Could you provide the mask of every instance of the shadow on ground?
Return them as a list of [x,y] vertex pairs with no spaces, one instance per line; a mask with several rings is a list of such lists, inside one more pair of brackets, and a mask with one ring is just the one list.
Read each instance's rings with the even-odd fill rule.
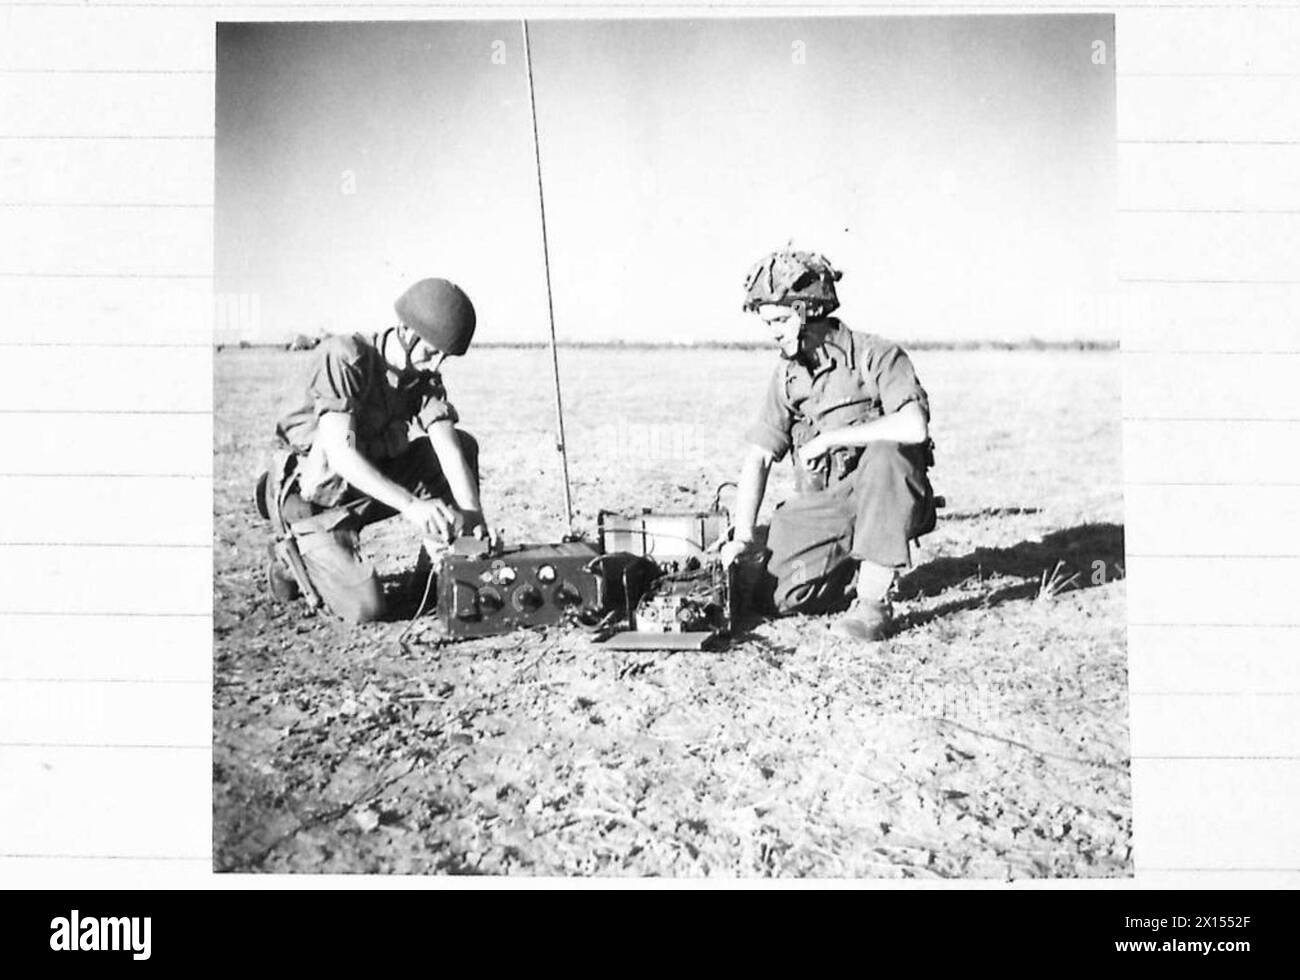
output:
[[979,548],[965,556],[935,559],[901,578],[897,593],[899,600],[914,600],[939,594],[975,579],[1017,579],[1006,583],[995,581],[993,591],[980,590],[972,595],[900,617],[898,627],[906,630],[964,610],[998,605],[1008,601],[1033,597],[1040,589],[1044,574],[1061,582],[1071,581],[1069,589],[1091,588],[1124,577],[1124,526],[1110,523],[1089,523],[1050,533],[1039,540],[1022,542],[1007,548]]

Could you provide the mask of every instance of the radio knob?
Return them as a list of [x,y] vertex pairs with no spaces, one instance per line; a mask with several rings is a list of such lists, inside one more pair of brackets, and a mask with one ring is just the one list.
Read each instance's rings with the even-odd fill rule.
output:
[[512,603],[516,609],[522,612],[532,612],[542,606],[544,599],[536,587],[529,585],[523,585],[515,590],[512,594]]
[[504,604],[504,600],[500,592],[495,588],[488,586],[479,589],[477,595],[479,607],[485,612],[491,613],[500,609]]
[[580,590],[571,583],[566,581],[561,583],[557,588],[555,592],[555,601],[558,606],[565,607],[576,605],[581,603],[582,597]]

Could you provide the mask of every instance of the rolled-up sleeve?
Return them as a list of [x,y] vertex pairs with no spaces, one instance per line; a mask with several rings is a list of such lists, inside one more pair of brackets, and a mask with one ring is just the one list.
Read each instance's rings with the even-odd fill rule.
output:
[[773,375],[757,416],[744,435],[745,441],[770,452],[776,460],[782,459],[791,447],[791,433],[793,417],[784,393],[784,366],[782,365]]
[[361,404],[366,385],[364,358],[359,348],[347,338],[330,338],[321,348],[316,368],[308,383],[308,396],[316,417],[333,412],[356,414]]
[[459,415],[449,399],[440,375],[434,375],[429,381],[418,416],[420,426],[426,429],[439,422],[448,421],[454,424],[459,421]]
[[864,375],[874,381],[878,389],[883,412],[890,415],[909,403],[914,402],[919,403],[928,421],[930,414],[928,396],[918,377],[909,356],[897,344],[887,343],[868,350],[862,368]]

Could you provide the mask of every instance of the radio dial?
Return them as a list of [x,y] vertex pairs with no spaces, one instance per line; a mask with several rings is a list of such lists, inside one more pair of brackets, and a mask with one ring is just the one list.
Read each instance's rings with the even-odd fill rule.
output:
[[512,594],[512,605],[521,612],[533,612],[543,604],[543,597],[536,587],[526,584],[516,589]]

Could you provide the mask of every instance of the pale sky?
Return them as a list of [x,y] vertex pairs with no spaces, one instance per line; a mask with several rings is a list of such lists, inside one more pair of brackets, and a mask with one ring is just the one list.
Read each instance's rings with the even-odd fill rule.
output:
[[[765,340],[765,333],[740,312],[743,277],[754,260],[787,242],[825,252],[843,271],[841,315],[850,326],[899,339],[1113,338],[1108,326],[1086,315],[1110,285],[1115,172],[1114,19],[1109,15],[1063,16],[544,21],[530,22],[557,327],[562,340]],[[440,275],[462,284],[479,310],[479,340],[544,340],[547,335],[540,224],[520,26],[517,21],[359,24],[221,24],[217,45],[216,290],[257,296],[258,323],[243,332],[251,340],[279,340],[292,333],[375,331],[395,321],[391,303],[410,281]]]

